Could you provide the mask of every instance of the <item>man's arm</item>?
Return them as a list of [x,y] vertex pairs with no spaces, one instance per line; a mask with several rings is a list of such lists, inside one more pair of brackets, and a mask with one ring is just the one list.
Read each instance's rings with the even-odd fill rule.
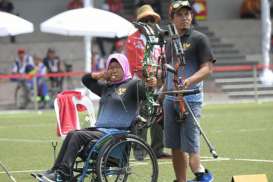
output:
[[188,88],[191,85],[199,82],[203,80],[212,73],[213,69],[212,70],[213,66],[213,64],[210,60],[209,62],[206,62],[201,65],[200,68],[196,73],[184,80],[184,88]]

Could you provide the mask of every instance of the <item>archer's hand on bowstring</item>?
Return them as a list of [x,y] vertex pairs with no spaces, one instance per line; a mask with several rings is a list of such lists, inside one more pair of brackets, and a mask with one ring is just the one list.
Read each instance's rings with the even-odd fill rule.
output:
[[152,77],[146,78],[144,79],[146,86],[150,87],[151,88],[155,88],[157,85],[157,78],[154,76],[150,76]]

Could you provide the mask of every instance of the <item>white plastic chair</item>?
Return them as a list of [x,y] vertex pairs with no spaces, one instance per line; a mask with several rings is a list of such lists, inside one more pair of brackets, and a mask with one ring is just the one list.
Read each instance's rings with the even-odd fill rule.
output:
[[[62,137],[62,138],[66,138],[65,137],[69,131],[73,130],[77,130],[81,128],[80,126],[79,113],[80,112],[77,106],[78,105],[84,106],[86,109],[88,116],[87,120],[89,120],[90,126],[91,127],[95,126],[96,119],[95,115],[94,106],[91,100],[88,96],[84,95],[80,92],[76,91],[65,91],[59,94],[62,94],[60,95],[58,94],[54,101],[54,107],[57,119],[57,129],[58,135]],[[70,121],[67,123],[63,123],[65,122],[61,121],[60,114],[60,108],[58,100],[63,95],[65,98],[67,93],[67,97],[66,99],[71,99],[72,102],[69,103],[74,103],[70,106],[69,114],[73,114],[74,113],[75,118],[76,116],[76,121]],[[65,106],[60,106],[63,107],[67,107]]]

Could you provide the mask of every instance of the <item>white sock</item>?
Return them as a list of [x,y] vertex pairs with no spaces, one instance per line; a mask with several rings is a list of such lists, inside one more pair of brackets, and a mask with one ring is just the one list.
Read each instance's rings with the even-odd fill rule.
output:
[[203,165],[198,166],[200,167],[194,172],[197,173],[204,173],[205,171],[205,169]]

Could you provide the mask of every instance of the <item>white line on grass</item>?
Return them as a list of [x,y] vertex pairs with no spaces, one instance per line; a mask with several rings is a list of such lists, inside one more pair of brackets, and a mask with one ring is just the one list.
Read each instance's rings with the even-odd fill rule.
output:
[[19,142],[26,143],[49,143],[53,141],[57,141],[55,140],[37,140],[23,139],[18,139],[4,138],[0,138],[0,142],[16,142],[21,143]]
[[[14,173],[12,174],[19,173],[27,173],[38,172],[42,172],[47,170],[23,170],[21,171],[9,171],[9,173]],[[6,172],[0,172],[0,174],[6,174]]]
[[[219,158],[217,159],[208,158],[204,159],[201,159],[202,162],[211,162],[226,161],[231,160],[233,159],[227,158]],[[159,161],[158,164],[163,165],[167,164],[171,164],[173,162],[169,161]]]
[[[232,133],[237,133],[252,132],[262,132],[270,130],[273,130],[273,128],[258,128],[254,129],[243,129],[233,130]],[[231,131],[221,130],[216,130],[215,133],[220,133],[229,132]]]
[[[202,158],[201,161],[204,162],[212,162],[229,161],[241,161],[254,162],[269,163],[273,163],[273,160],[254,159],[249,159],[229,158],[221,157],[217,159],[214,159],[210,157],[200,157]],[[8,172],[13,174],[16,173],[24,173],[39,172],[44,171],[46,170],[34,169],[33,170],[29,170],[15,171],[10,171]],[[167,165],[172,163],[171,160],[165,161],[167,160],[159,160],[158,163],[160,165]],[[134,164],[132,165],[145,165],[146,162],[141,161],[137,162],[136,161],[132,163]],[[5,174],[5,172],[0,171],[0,174]]]
[[0,126],[0,130],[2,128],[9,128],[13,127],[20,128],[18,127],[23,128],[21,127],[27,128],[25,127],[30,128],[45,127],[56,125],[57,124],[51,123],[53,124],[48,123],[50,124],[33,124],[29,125],[31,124],[25,124],[27,125],[23,124],[12,125]]
[[273,163],[273,160],[269,160],[255,159],[235,159],[237,158],[233,159],[233,160],[242,161],[255,162],[260,162],[269,163]]
[[248,159],[234,158],[222,157],[215,159],[211,157],[201,157],[202,162],[203,161],[207,161],[205,160],[209,161],[213,161],[222,160],[222,161],[227,160],[244,161],[253,162],[258,162],[269,163],[273,163],[273,160],[259,159]]
[[30,110],[3,110],[5,111],[0,111],[0,115],[11,115],[15,114],[30,113],[35,113],[35,112],[39,114],[43,113],[43,111],[38,110],[40,111]]

